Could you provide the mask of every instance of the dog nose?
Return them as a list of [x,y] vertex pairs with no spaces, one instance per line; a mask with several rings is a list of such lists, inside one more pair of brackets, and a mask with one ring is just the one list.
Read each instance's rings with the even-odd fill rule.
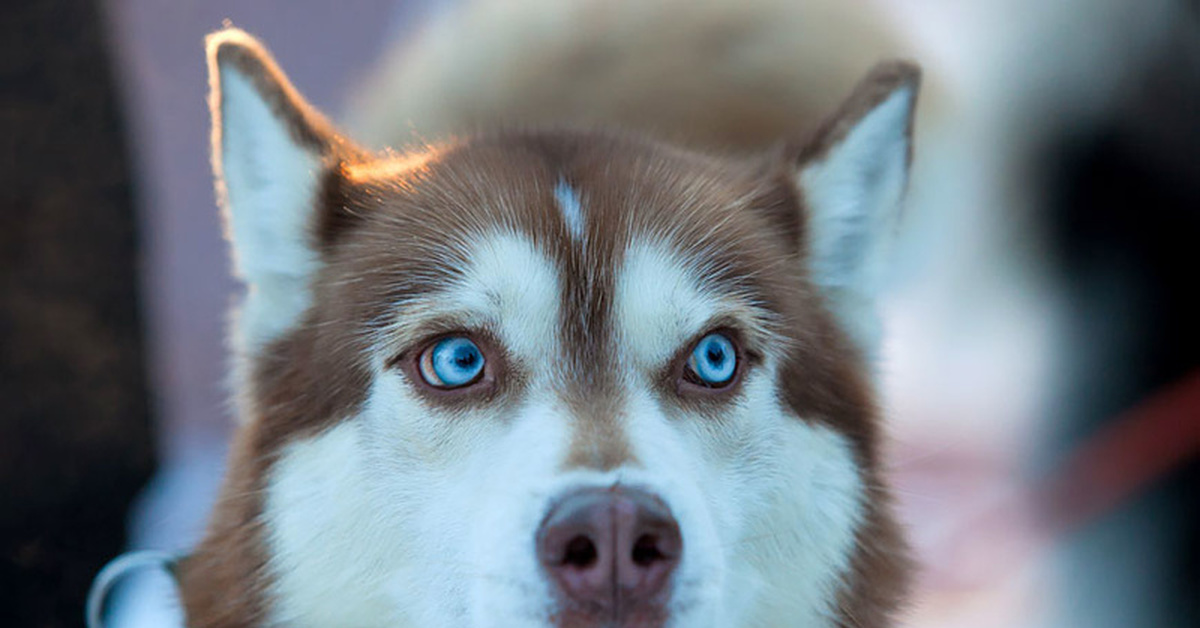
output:
[[620,618],[632,614],[644,614],[665,604],[663,593],[669,577],[679,561],[682,545],[678,523],[661,500],[643,491],[619,487],[608,489],[589,489],[570,494],[553,507],[537,533],[537,547],[540,561],[561,593],[576,612]]

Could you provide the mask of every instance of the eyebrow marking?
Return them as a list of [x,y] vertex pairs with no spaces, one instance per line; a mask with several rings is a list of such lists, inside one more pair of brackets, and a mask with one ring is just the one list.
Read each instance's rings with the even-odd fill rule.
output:
[[463,244],[471,252],[457,273],[429,291],[413,295],[394,303],[390,320],[379,332],[389,348],[400,350],[433,334],[455,331],[481,329],[493,334],[497,341],[519,358],[533,361],[558,354],[561,289],[558,267],[525,234],[505,230],[478,233]]
[[584,220],[581,203],[577,192],[561,177],[556,184],[554,191],[554,195],[565,223],[571,236],[576,239],[582,239],[584,232]]
[[622,265],[618,270],[613,300],[614,322],[623,347],[636,364],[647,367],[665,364],[685,346],[699,339],[698,335],[719,327],[731,327],[741,332],[746,347],[777,358],[783,346],[775,327],[778,319],[772,311],[755,303],[754,294],[743,291],[735,286],[706,281],[700,274],[704,260],[690,260],[671,244],[660,240],[636,239],[627,247]]

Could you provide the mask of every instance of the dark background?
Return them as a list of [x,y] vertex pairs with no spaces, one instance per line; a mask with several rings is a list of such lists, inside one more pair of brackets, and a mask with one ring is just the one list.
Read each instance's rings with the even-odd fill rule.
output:
[[3,79],[0,186],[5,197],[0,205],[0,446],[0,626],[81,626],[84,594],[97,570],[125,547],[126,509],[152,472],[155,459],[143,358],[136,275],[137,244],[132,183],[122,118],[110,64],[110,50],[95,3],[27,0],[8,0],[0,25],[0,75]]

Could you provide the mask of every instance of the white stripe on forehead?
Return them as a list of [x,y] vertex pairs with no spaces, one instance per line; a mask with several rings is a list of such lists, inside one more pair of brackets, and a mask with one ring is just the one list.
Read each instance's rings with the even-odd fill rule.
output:
[[721,310],[718,298],[704,288],[688,267],[666,243],[635,241],[627,251],[616,281],[614,321],[629,355],[637,364],[648,367],[659,365],[672,357],[686,341],[699,332]]
[[565,180],[559,179],[554,190],[554,195],[568,231],[572,237],[578,240],[583,238],[585,225],[582,206],[577,191],[568,184]]
[[469,240],[464,249],[469,252],[465,267],[445,289],[407,301],[404,305],[398,331],[404,342],[416,341],[410,334],[425,325],[450,322],[470,328],[481,327],[494,331],[506,348],[522,358],[541,361],[557,352],[558,324],[561,299],[561,289],[557,267],[526,235],[507,231],[484,233]]

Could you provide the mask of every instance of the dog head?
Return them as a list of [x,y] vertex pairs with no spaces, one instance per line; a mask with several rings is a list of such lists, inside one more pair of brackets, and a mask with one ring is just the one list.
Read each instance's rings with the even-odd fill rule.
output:
[[256,41],[231,28],[209,38],[214,164],[238,272],[249,288],[235,325],[233,348],[241,419],[229,474],[209,535],[182,571],[185,605],[197,624],[252,620],[289,625],[535,626],[800,626],[884,624],[903,586],[904,552],[889,515],[878,471],[876,418],[866,357],[874,340],[870,300],[875,276],[906,182],[917,70],[901,62],[879,66],[810,140],[747,159],[707,156],[612,131],[504,131],[454,139],[401,153],[372,154],[342,137],[303,100]]

